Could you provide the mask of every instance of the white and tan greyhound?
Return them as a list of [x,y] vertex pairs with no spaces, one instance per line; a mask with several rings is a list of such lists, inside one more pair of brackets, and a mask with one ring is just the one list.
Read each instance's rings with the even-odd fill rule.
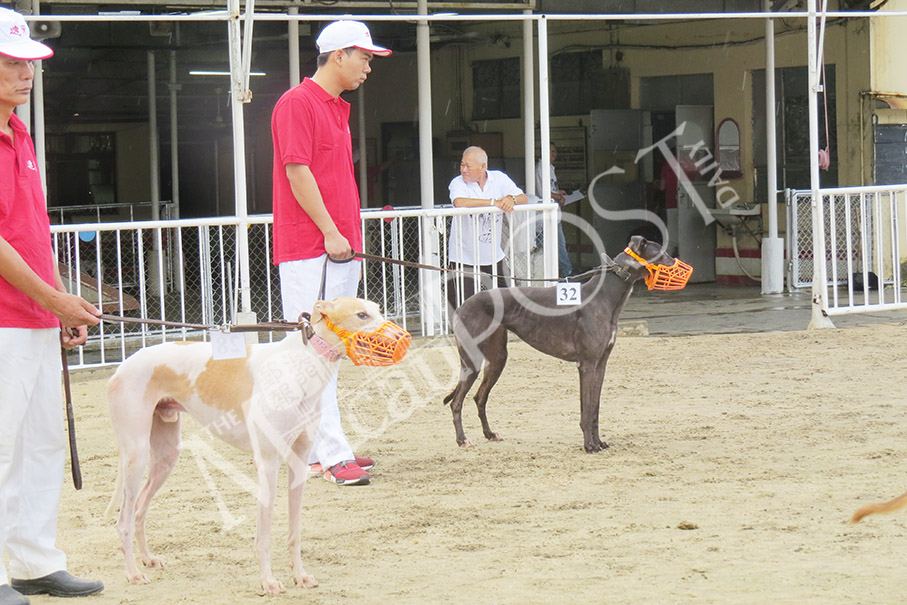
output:
[[[316,579],[303,569],[300,551],[300,513],[309,455],[321,416],[321,395],[343,355],[344,342],[336,332],[372,332],[385,322],[376,303],[354,298],[338,298],[331,302],[317,301],[312,314],[310,336],[298,331],[275,343],[249,345],[246,358],[213,360],[211,342],[171,342],[140,350],[123,362],[108,384],[110,414],[121,457],[116,491],[108,508],[108,516],[120,505],[118,526],[128,582],[143,585],[150,580],[137,566],[133,549],[133,536],[137,541],[139,555],[147,568],[163,567],[162,561],[150,553],[145,534],[145,520],[150,501],[175,466],[180,451],[180,412],[188,412],[214,435],[241,449],[252,452],[258,476],[258,517],[254,549],[259,563],[261,587],[268,594],[286,592],[281,582],[273,575],[270,557],[272,517],[278,471],[282,461],[287,461],[289,490],[289,552],[294,582],[301,587],[317,587]],[[142,488],[142,480],[147,467],[149,477]]]

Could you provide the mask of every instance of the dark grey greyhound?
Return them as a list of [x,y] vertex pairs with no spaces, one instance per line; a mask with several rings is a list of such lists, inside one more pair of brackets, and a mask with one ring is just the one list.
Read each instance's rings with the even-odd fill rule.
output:
[[608,359],[616,340],[618,318],[631,294],[633,284],[641,278],[654,279],[653,267],[684,266],[686,273],[670,286],[657,289],[678,289],[684,286],[693,269],[665,253],[661,244],[634,235],[626,250],[612,260],[603,254],[604,264],[581,287],[581,305],[560,307],[556,303],[556,287],[509,287],[479,292],[465,301],[453,315],[453,331],[456,337],[461,365],[459,380],[453,391],[443,401],[450,404],[459,446],[472,446],[462,429],[462,406],[467,393],[476,379],[484,360],[485,366],[483,379],[474,397],[485,437],[496,442],[501,439],[489,426],[486,415],[486,405],[489,394],[502,372],[507,360],[507,335],[510,330],[537,350],[560,359],[577,363],[580,377],[581,407],[580,425],[584,436],[584,448],[587,453],[596,453],[607,447],[599,435],[599,413],[601,389]]

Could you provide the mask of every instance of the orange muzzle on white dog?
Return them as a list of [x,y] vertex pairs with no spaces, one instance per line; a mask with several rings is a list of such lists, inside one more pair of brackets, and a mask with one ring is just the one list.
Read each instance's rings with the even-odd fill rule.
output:
[[683,289],[687,283],[693,271],[692,267],[676,258],[675,257],[673,265],[654,264],[644,259],[627,247],[624,252],[642,264],[647,269],[648,274],[645,278],[645,282],[649,290],[676,290]]
[[376,330],[368,333],[359,331],[352,332],[338,327],[325,317],[326,326],[341,338],[345,344],[347,355],[355,365],[378,366],[387,366],[397,364],[404,358],[412,339],[411,334],[393,322],[387,320]]

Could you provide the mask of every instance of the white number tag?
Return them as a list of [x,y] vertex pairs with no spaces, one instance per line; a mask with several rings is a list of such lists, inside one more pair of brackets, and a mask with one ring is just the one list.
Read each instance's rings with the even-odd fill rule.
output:
[[241,333],[227,333],[220,331],[212,331],[209,333],[212,345],[212,358],[215,360],[242,358],[246,358],[246,344],[244,335]]
[[577,282],[561,282],[556,285],[556,301],[557,305],[580,305],[582,301],[581,288],[581,284]]

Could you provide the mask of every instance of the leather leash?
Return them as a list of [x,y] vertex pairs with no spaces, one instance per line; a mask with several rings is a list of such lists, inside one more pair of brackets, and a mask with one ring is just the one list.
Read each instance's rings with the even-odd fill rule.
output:
[[72,400],[67,351],[61,345],[63,383],[65,396],[66,411],[71,462],[71,473],[75,489],[79,491],[82,487],[82,478],[76,442],[74,414]]
[[612,270],[611,266],[599,266],[583,273],[568,277],[563,279],[557,278],[523,278],[507,276],[500,276],[483,272],[478,272],[454,269],[424,264],[415,262],[396,259],[364,253],[355,252],[349,260],[353,258],[361,258],[361,259],[400,265],[413,268],[432,270],[451,273],[462,274],[466,276],[473,276],[510,279],[523,282],[569,282],[592,276],[597,273],[603,268],[606,270]]

